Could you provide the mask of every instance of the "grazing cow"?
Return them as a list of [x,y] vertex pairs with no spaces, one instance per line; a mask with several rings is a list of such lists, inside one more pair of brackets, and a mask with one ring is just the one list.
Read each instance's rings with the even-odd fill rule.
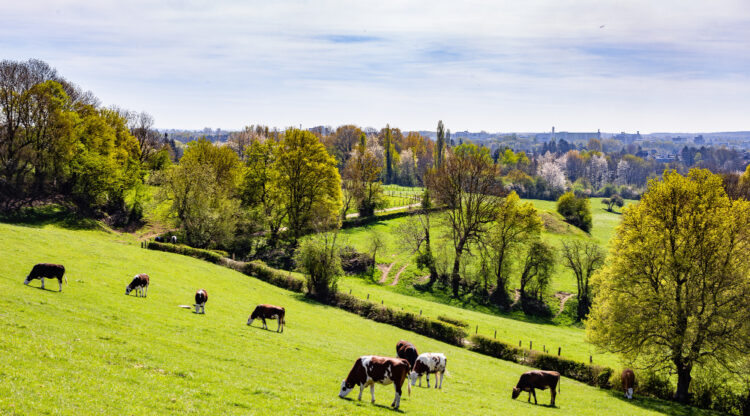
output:
[[266,319],[277,319],[277,332],[283,332],[285,321],[285,308],[266,304],[262,304],[257,306],[249,317],[246,325],[251,325],[254,320],[259,318],[262,320],[263,328],[268,330]]
[[[62,292],[62,286],[65,270],[64,266],[57,264],[41,263],[34,266],[24,282],[25,286],[29,284],[31,280],[37,279],[41,279],[41,288],[44,289],[44,278],[57,278],[59,285],[59,291]],[[65,276],[65,281],[67,284],[67,279]]]
[[173,235],[171,238],[171,243],[173,244],[177,244],[177,236]]
[[[415,384],[419,378],[419,385],[421,388],[421,376],[426,373],[427,385],[429,389],[429,374],[435,373],[435,388],[441,388],[446,368],[447,360],[444,354],[440,353],[424,353],[419,355],[414,366],[409,376],[411,381],[411,385],[415,385]],[[438,381],[438,376],[440,376],[439,384]]]
[[625,392],[625,397],[629,399],[633,399],[633,390],[635,382],[635,377],[634,373],[632,369],[626,368],[621,372],[621,378],[622,386]]
[[160,243],[164,243],[164,238],[160,236],[156,236],[158,237],[155,237],[155,241]]
[[198,289],[200,290],[196,291],[195,298],[195,313],[205,313],[205,304],[207,301],[207,293],[205,289]]
[[[374,383],[379,383],[385,385],[394,383],[395,391],[395,397],[391,406],[395,409],[399,408],[403,384],[407,377],[409,370],[409,363],[405,359],[375,356],[363,356],[358,358],[346,379],[342,381],[339,395],[342,399],[347,395],[358,385],[360,389],[358,400],[361,400],[363,389],[369,385],[372,396],[371,402],[375,403],[374,392]],[[411,388],[407,381],[407,388],[410,396]]]
[[512,398],[516,399],[522,390],[529,392],[529,403],[532,394],[537,405],[535,389],[545,390],[548,386],[551,390],[551,401],[550,406],[555,407],[556,389],[557,387],[559,390],[560,373],[553,371],[532,370],[522,374],[518,383],[513,389]]
[[396,348],[397,356],[400,358],[406,359],[409,363],[411,368],[413,368],[419,355],[414,345],[409,342],[404,340],[400,340],[397,344]]
[[136,290],[136,296],[141,297],[139,296],[145,297],[147,296],[147,292],[150,281],[148,274],[136,274],[131,282],[126,288],[125,294],[128,295],[131,291]]

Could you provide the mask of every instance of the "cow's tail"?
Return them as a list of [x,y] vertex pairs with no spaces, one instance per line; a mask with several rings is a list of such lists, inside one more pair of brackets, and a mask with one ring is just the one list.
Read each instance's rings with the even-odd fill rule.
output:
[[410,396],[411,392],[411,383],[408,377],[408,375],[405,379],[407,386],[408,395]]
[[67,276],[64,276],[64,281],[67,286],[68,282]]
[[558,381],[558,386],[557,384],[558,389],[558,393],[562,392],[561,391],[561,383],[562,377],[560,377]]
[[281,320],[283,325],[285,325],[285,308],[282,307],[282,313]]

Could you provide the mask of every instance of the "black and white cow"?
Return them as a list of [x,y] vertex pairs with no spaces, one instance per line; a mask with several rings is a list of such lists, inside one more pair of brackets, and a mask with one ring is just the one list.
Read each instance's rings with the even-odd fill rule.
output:
[[[65,270],[64,266],[57,264],[41,263],[35,265],[23,283],[27,286],[33,279],[41,279],[41,288],[44,289],[44,278],[54,278],[58,280],[60,293],[62,290],[62,286]],[[65,282],[67,283],[67,278],[65,278]]]
[[200,290],[196,291],[195,298],[195,313],[205,313],[205,304],[207,301],[207,293],[205,289],[198,289]]
[[[441,388],[446,368],[447,360],[444,354],[440,353],[422,353],[417,359],[409,377],[413,386],[419,378],[419,385],[421,388],[421,378],[423,374],[426,375],[427,382],[427,386],[429,389],[429,374],[435,374],[435,388]],[[438,375],[440,379],[438,384]]]
[[177,244],[177,236],[173,235],[171,238],[171,243],[173,244]]
[[266,304],[262,304],[257,306],[248,318],[247,325],[251,325],[255,319],[262,319],[262,324],[264,329],[268,329],[266,319],[277,319],[277,332],[283,332],[285,324],[285,309],[282,307]]
[[[369,386],[371,393],[371,402],[375,403],[374,392],[374,383],[379,383],[385,385],[393,383],[395,388],[395,397],[391,406],[395,409],[399,409],[403,383],[407,379],[410,366],[406,359],[375,356],[363,356],[358,358],[346,379],[342,381],[341,388],[339,394],[341,398],[345,397],[353,390],[355,386],[359,386],[360,390],[358,400],[361,400],[362,394],[365,387]],[[411,388],[407,381],[407,388],[410,396]]]
[[135,290],[138,297],[146,297],[150,279],[148,275],[143,273],[135,275],[131,282],[126,288],[125,294],[128,295],[131,291]]

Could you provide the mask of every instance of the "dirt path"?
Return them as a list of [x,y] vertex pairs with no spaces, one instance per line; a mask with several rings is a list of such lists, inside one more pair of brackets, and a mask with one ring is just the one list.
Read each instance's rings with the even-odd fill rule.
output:
[[565,304],[569,299],[576,296],[575,294],[560,291],[555,293],[555,297],[559,299],[560,299],[560,307],[558,312],[555,316],[555,318],[559,316],[564,310]]
[[[374,211],[377,213],[387,212],[399,210],[404,209],[410,209],[415,208],[421,206],[421,203],[417,203],[405,206],[393,207]],[[359,217],[359,213],[351,213],[346,215],[346,218],[355,218]]]
[[511,308],[515,307],[520,300],[520,290],[518,289],[514,289],[513,300],[512,305],[511,303]]
[[386,283],[388,276],[389,273],[391,269],[395,264],[395,262],[392,263],[388,265],[384,264],[378,264],[377,267],[382,273],[381,279],[380,279],[378,283],[382,284]]
[[398,283],[400,275],[407,267],[409,265],[407,264],[400,268],[395,276],[393,281],[390,286],[394,286]]

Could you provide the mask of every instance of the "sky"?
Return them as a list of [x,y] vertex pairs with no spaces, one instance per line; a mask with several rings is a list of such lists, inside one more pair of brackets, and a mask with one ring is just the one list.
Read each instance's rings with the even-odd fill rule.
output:
[[556,131],[697,132],[750,130],[750,0],[654,0],[394,1],[191,1],[25,0],[0,2],[0,59],[23,60],[34,58],[46,61],[66,78],[98,96],[103,104],[152,113],[159,128],[200,129],[207,127],[231,130],[258,123],[275,127],[354,124],[379,128],[389,123],[404,130],[434,130],[439,119],[451,130],[501,132]]

